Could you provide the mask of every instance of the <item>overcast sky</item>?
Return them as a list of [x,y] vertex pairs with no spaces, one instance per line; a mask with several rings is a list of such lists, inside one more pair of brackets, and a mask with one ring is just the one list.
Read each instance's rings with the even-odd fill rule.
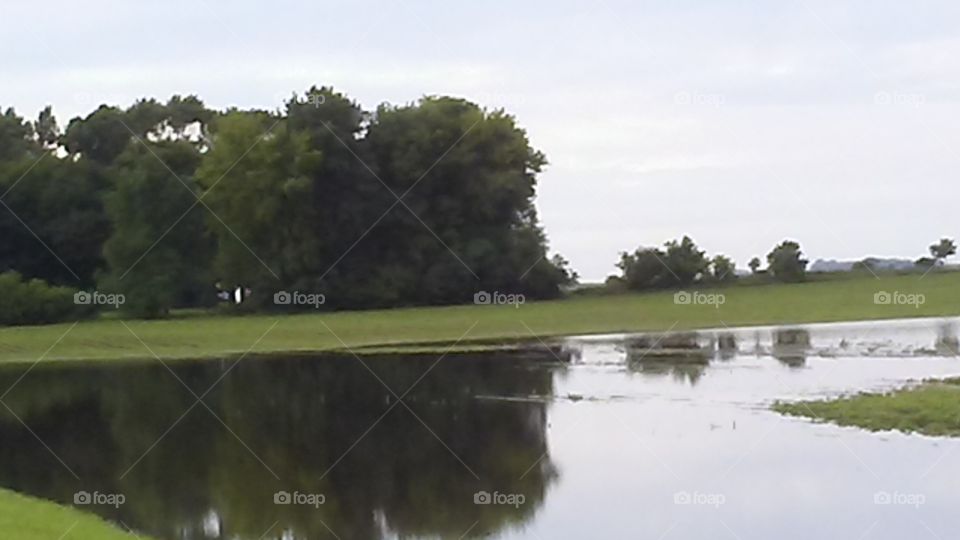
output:
[[128,105],[137,97],[197,93],[211,106],[276,107],[292,90],[331,84],[371,109],[381,102],[405,103],[427,94],[455,95],[513,112],[551,164],[540,180],[537,204],[553,250],[564,254],[587,281],[611,274],[618,252],[689,234],[708,252],[732,255],[740,267],[784,238],[797,239],[810,258],[858,259],[868,255],[918,257],[940,235],[957,236],[960,159],[960,3],[955,0],[910,2],[789,0],[782,2],[659,1],[647,2],[609,0],[585,2],[511,0],[482,2],[418,1],[265,2],[196,0],[157,2],[4,0],[0,21],[0,103],[32,118],[43,105],[52,104],[61,123],[104,102]]

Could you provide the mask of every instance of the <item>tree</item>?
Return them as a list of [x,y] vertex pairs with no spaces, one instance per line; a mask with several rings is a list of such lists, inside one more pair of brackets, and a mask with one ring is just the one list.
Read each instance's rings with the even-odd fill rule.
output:
[[777,246],[767,255],[768,269],[777,280],[790,282],[797,281],[801,281],[805,278],[808,261],[802,258],[802,252],[800,246],[797,242],[790,240],[785,240]]
[[403,298],[438,303],[462,301],[466,293],[480,289],[510,291],[541,297],[558,295],[561,277],[547,257],[547,242],[533,205],[537,176],[547,164],[545,155],[531,147],[525,132],[517,126],[514,118],[501,110],[487,111],[470,102],[455,98],[429,97],[407,106],[381,106],[376,113],[365,141],[374,170],[387,187],[404,200],[383,218],[374,241],[365,245],[384,261],[381,272],[391,268],[404,270],[392,280]]
[[[253,289],[252,303],[263,305],[269,303],[276,291],[301,288],[305,291],[324,293],[332,302],[337,297],[329,291],[314,289],[297,282],[300,277],[307,274],[319,276],[323,262],[333,262],[321,245],[321,239],[332,232],[319,226],[314,214],[335,203],[321,204],[309,179],[302,173],[309,161],[318,157],[308,151],[306,136],[289,133],[286,122],[267,113],[232,111],[219,119],[217,128],[212,137],[212,147],[196,174],[205,200],[212,211],[207,217],[208,226],[218,244],[213,273],[228,287],[243,286]],[[350,206],[350,201],[340,199],[336,204]]]
[[101,165],[110,165],[126,148],[133,138],[131,131],[133,127],[128,125],[128,120],[120,109],[102,104],[98,109],[85,118],[75,118],[70,121],[63,138],[65,148],[70,154],[79,155]]
[[711,260],[712,272],[712,277],[718,281],[731,281],[736,279],[736,271],[735,264],[730,258],[723,255],[717,255]]
[[936,243],[929,246],[930,253],[939,264],[942,264],[945,259],[955,254],[956,254],[956,244],[952,239],[944,237]]
[[116,172],[116,187],[106,197],[107,210],[112,222],[113,233],[103,246],[108,269],[100,278],[100,286],[103,290],[125,294],[124,310],[136,316],[153,317],[166,315],[172,307],[182,303],[196,303],[205,290],[213,291],[207,269],[211,249],[204,228],[202,205],[196,204],[196,187],[192,178],[201,156],[186,142],[162,142],[133,145],[119,157]]
[[676,281],[678,285],[683,286],[691,284],[700,276],[708,271],[710,262],[705,255],[705,251],[699,250],[693,240],[685,235],[678,243],[675,239],[664,244],[666,248],[664,261],[668,269],[668,276]]
[[0,117],[0,162],[17,160],[26,156],[34,155],[35,145],[32,126],[16,113],[13,108],[8,108]]
[[61,134],[57,121],[52,111],[52,107],[48,105],[39,113],[38,118],[33,125],[33,130],[36,135],[38,143],[45,149],[52,149],[56,148],[59,142]]
[[110,224],[103,205],[103,199],[109,181],[103,172],[88,162],[57,158],[51,150],[49,156],[38,159],[31,157],[0,165],[0,193],[6,193],[3,202],[10,209],[0,207],[0,271],[15,270],[28,278],[42,279],[52,284],[88,287],[93,285],[95,272],[103,266],[102,246],[109,234]]
[[643,290],[661,288],[669,286],[674,279],[668,275],[664,260],[666,255],[657,248],[639,248],[632,253],[622,252],[620,261],[616,265],[623,272],[622,280],[630,290]]
[[754,257],[749,261],[748,265],[752,273],[753,274],[757,274],[761,265],[761,261],[758,257]]

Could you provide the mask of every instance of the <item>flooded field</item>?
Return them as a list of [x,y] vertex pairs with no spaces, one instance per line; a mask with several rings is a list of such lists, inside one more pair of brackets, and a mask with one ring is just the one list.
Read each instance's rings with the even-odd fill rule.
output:
[[590,538],[799,538],[952,538],[960,527],[959,441],[895,433],[873,433],[780,416],[768,409],[774,400],[819,399],[858,391],[894,388],[924,378],[960,375],[955,321],[938,319],[566,339],[541,352],[358,359],[352,356],[161,364],[157,362],[117,366],[15,368],[0,372],[4,408],[0,408],[0,486],[84,508],[140,533],[163,539]]

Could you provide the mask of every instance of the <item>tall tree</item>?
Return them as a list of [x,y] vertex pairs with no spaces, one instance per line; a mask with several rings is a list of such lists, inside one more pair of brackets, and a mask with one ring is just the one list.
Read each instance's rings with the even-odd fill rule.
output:
[[193,179],[200,157],[194,147],[184,142],[161,142],[133,145],[119,157],[115,171],[116,187],[106,198],[107,209],[113,225],[113,232],[103,248],[109,269],[100,278],[100,288],[125,295],[124,309],[135,316],[152,317],[164,315],[180,303],[195,303],[205,290],[212,292],[212,283],[207,270],[211,247],[204,226],[204,209],[196,203],[197,189]]
[[38,117],[32,126],[37,138],[37,142],[47,149],[53,149],[57,147],[60,141],[61,133],[55,117],[52,111],[52,107],[48,105],[38,114]]
[[366,138],[374,169],[387,186],[402,200],[384,219],[378,231],[378,247],[393,267],[405,270],[397,284],[405,298],[431,302],[451,302],[465,299],[463,295],[481,288],[554,296],[558,290],[557,276],[546,256],[546,242],[533,205],[537,176],[547,163],[544,155],[531,147],[524,131],[517,127],[513,117],[501,111],[484,111],[475,104],[459,99],[430,97],[408,106],[380,106]]

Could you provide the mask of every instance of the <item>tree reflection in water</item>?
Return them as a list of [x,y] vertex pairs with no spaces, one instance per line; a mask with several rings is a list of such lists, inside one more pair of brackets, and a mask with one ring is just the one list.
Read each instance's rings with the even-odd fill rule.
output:
[[[6,409],[0,415],[0,486],[70,504],[77,491],[124,494],[127,502],[118,508],[92,505],[84,508],[160,538],[279,538],[285,531],[294,538],[380,538],[385,531],[402,536],[462,537],[488,535],[531,519],[558,475],[546,447],[546,403],[527,400],[477,400],[475,395],[520,396],[553,394],[553,370],[547,367],[533,368],[554,355],[540,359],[501,354],[449,356],[434,366],[437,357],[371,358],[363,360],[337,357],[245,360],[227,373],[232,362],[179,363],[172,366],[176,377],[159,364],[74,368],[48,367],[32,370],[3,400],[81,480],[77,479]],[[523,505],[476,505],[473,494],[479,491],[523,494]],[[321,506],[274,504],[274,493],[321,494],[326,498]],[[9,388],[24,370],[0,372],[0,387]],[[384,385],[403,398],[402,404]]]

